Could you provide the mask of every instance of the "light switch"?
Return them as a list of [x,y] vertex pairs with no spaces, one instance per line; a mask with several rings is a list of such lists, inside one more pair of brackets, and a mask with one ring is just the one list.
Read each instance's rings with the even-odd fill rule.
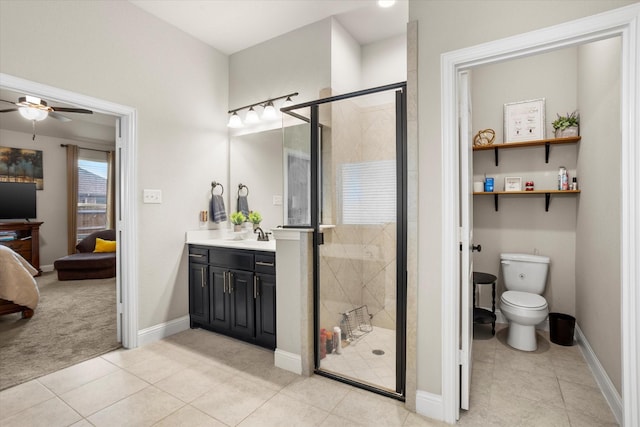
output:
[[143,192],[143,203],[150,204],[158,204],[162,203],[162,194],[161,190],[151,189],[144,189]]
[[273,198],[273,205],[276,206],[281,206],[282,204],[282,196],[280,195],[274,195]]

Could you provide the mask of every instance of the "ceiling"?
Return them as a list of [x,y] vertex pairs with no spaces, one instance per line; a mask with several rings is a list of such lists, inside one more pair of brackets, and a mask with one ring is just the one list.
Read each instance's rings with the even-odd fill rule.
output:
[[[223,53],[229,55],[304,26],[332,16],[350,33],[359,44],[364,45],[405,33],[408,19],[408,0],[399,0],[394,6],[385,9],[377,6],[377,0],[172,0],[129,0],[136,6],[213,47]],[[97,113],[91,114],[63,113],[73,121],[65,122],[49,118],[36,123],[35,132],[40,135],[83,141],[114,144],[115,117]],[[18,112],[0,113],[0,128],[29,134],[33,131],[32,122],[21,117]],[[0,89],[0,99],[14,102],[26,94]],[[45,100],[50,105],[68,107],[76,106]],[[0,102],[0,109],[11,109],[11,104]]]

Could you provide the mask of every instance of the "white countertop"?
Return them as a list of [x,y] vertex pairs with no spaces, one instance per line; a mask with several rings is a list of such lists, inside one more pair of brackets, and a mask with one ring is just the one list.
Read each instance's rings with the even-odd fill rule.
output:
[[189,244],[250,250],[266,251],[275,253],[276,245],[275,239],[271,235],[269,242],[257,241],[257,236],[249,229],[241,235],[242,239],[237,239],[238,235],[232,232],[225,230],[201,230],[187,231],[186,236],[186,243]]

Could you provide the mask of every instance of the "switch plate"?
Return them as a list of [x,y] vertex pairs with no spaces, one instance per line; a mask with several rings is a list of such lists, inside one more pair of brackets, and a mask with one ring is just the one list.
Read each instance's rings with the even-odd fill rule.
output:
[[162,203],[162,194],[161,190],[151,189],[144,189],[143,192],[143,203],[150,204],[158,204]]
[[280,195],[273,195],[273,205],[276,206],[281,206],[282,204],[282,196]]

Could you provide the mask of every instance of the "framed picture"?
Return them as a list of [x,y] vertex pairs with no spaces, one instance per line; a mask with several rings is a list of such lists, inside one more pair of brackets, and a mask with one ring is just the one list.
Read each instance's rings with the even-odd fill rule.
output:
[[24,182],[28,183],[32,182],[36,183],[36,190],[43,190],[43,152],[39,150],[6,147],[0,146],[0,181],[5,182]]
[[545,97],[538,99],[504,104],[504,143],[511,143],[538,140],[545,139]]
[[505,177],[505,192],[514,191],[522,191],[522,182],[521,177]]

